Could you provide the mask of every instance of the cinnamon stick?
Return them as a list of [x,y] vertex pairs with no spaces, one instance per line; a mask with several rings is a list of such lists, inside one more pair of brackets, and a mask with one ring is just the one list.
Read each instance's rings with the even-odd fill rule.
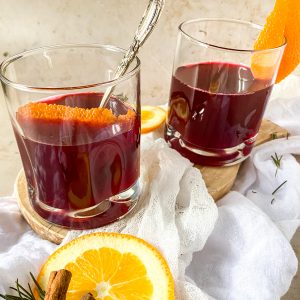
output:
[[95,300],[94,296],[90,293],[86,293],[86,294],[82,296],[81,300]]
[[55,271],[51,272],[49,279],[45,296],[44,300],[65,300],[68,288],[72,275],[70,271],[66,270],[62,269],[64,270]]

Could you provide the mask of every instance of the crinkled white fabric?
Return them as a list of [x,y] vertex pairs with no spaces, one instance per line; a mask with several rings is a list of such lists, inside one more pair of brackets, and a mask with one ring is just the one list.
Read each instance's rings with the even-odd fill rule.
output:
[[[299,183],[300,173],[300,165],[294,155],[300,155],[300,136],[295,136],[288,139],[275,140],[256,148],[248,161],[242,166],[238,179],[235,184],[234,189],[242,193],[270,217],[273,221],[281,230],[289,241],[300,224],[300,187]],[[271,157],[275,157],[275,152],[281,160],[280,167],[276,167]],[[272,194],[282,183],[284,185]]]
[[300,77],[294,76],[289,76],[278,85],[275,85],[272,94],[271,101],[267,107],[264,118],[269,119],[288,130],[290,134],[295,135],[300,135],[300,120],[299,116],[300,110]]
[[[217,217],[217,208],[212,198],[208,193],[200,172],[186,159],[182,157],[174,150],[169,148],[164,140],[160,139],[155,140],[151,135],[143,136],[141,156],[141,173],[142,193],[138,203],[133,212],[120,221],[94,231],[108,231],[132,234],[142,238],[158,248],[168,262],[176,282],[176,291],[177,299],[211,299],[192,282],[187,282],[185,276],[185,270],[192,258],[193,253],[202,249],[215,224]],[[18,277],[21,283],[26,284],[29,280],[28,272],[36,274],[42,263],[55,248],[52,243],[42,240],[33,233],[25,223],[21,216],[14,199],[5,198],[0,200],[0,234],[1,238],[0,251],[0,293],[8,292],[8,288]],[[89,232],[72,231],[65,239],[64,243],[81,234]]]
[[9,287],[13,285],[18,277],[20,283],[26,286],[30,279],[29,272],[37,274],[41,265],[49,255],[56,247],[56,245],[41,239],[31,230],[22,217],[15,198],[13,197],[5,197],[0,199],[0,293],[4,293],[9,291]]
[[219,217],[215,228],[212,234],[209,238],[203,250],[194,255],[193,262],[188,269],[188,273],[194,280],[198,286],[210,295],[219,300],[225,299],[236,300],[277,300],[288,290],[291,280],[295,274],[297,269],[297,259],[291,246],[286,238],[268,216],[252,202],[238,192],[231,192],[218,202],[219,210]]
[[210,299],[194,284],[185,280],[185,269],[190,264],[193,253],[201,250],[214,227],[217,217],[217,208],[212,198],[208,193],[200,172],[186,159],[182,157],[174,150],[169,148],[165,141],[161,139],[153,141],[150,135],[143,140],[143,146],[141,158],[141,172],[142,194],[136,207],[132,213],[120,221],[95,230],[81,232],[73,231],[64,239],[64,243],[69,241],[76,236],[96,231],[119,232],[135,235],[149,242],[159,250],[167,260],[175,280],[177,299]]

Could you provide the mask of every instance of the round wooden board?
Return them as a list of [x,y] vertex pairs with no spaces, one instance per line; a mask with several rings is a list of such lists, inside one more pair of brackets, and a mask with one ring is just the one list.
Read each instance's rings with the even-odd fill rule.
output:
[[[20,210],[25,219],[35,232],[43,238],[55,243],[59,245],[65,236],[67,235],[68,229],[58,226],[48,222],[39,216],[33,209],[28,196],[27,189],[26,179],[23,171],[21,171],[18,176],[16,182],[17,197]],[[213,167],[195,166],[201,170],[202,175],[207,187],[208,191],[216,201],[229,192],[234,182],[238,172],[240,164],[227,167]],[[258,136],[256,140],[256,146],[275,138],[288,137],[288,131],[269,121],[263,120]]]
[[60,244],[68,232],[68,229],[58,226],[46,221],[37,214],[32,207],[30,200],[28,196],[26,178],[23,170],[21,170],[18,175],[16,181],[16,187],[18,204],[21,212],[23,216],[27,222],[36,233],[44,239],[48,240],[56,244]]

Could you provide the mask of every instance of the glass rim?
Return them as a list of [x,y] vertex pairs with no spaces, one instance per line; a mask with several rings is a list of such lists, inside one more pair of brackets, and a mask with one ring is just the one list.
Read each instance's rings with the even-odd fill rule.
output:
[[58,44],[56,45],[46,46],[35,48],[25,51],[16,54],[3,60],[0,66],[0,79],[3,83],[12,87],[16,89],[24,91],[47,92],[64,91],[84,89],[96,87],[104,87],[115,86],[119,83],[125,81],[130,78],[140,70],[141,63],[140,59],[136,56],[134,60],[137,64],[131,70],[118,78],[101,82],[90,84],[89,85],[58,87],[43,87],[28,85],[16,82],[9,79],[4,75],[5,70],[9,65],[18,60],[31,55],[34,55],[46,50],[64,49],[71,48],[87,48],[102,49],[107,50],[110,52],[116,52],[125,54],[126,50],[120,47],[108,44]]
[[222,50],[234,52],[251,53],[260,53],[273,51],[280,50],[286,46],[287,42],[287,40],[285,36],[284,38],[284,42],[280,45],[276,47],[265,49],[260,50],[250,49],[241,49],[226,47],[219,46],[212,43],[208,43],[194,37],[185,31],[183,27],[186,25],[193,23],[206,22],[215,22],[234,23],[238,24],[247,25],[253,29],[262,30],[263,26],[254,23],[249,21],[245,21],[237,19],[225,18],[197,18],[193,19],[187,20],[181,23],[178,27],[179,32],[184,35],[187,39],[193,42],[206,47],[218,49],[218,50]]

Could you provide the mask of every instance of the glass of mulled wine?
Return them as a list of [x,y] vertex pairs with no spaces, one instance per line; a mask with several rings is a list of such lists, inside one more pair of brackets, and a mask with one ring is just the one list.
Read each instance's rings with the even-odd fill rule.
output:
[[[140,62],[138,58],[132,63],[130,69],[120,79],[114,80],[113,75],[124,54],[122,49],[112,46],[88,45],[67,45],[42,48],[25,52],[5,60],[1,66],[1,79],[7,105],[26,176],[29,196],[33,207],[40,216],[53,223],[75,229],[85,229],[103,226],[124,216],[134,207],[139,195],[140,147]],[[110,87],[114,87],[112,96],[105,107],[98,107],[104,93]]]
[[174,62],[167,119],[165,129],[165,138],[172,147],[196,164],[220,166],[238,163],[247,157],[253,147],[272,88],[274,84],[284,49],[285,43],[276,48],[257,51],[253,50],[254,43],[262,27],[251,23],[237,20],[221,19],[198,19],[185,22],[180,25]]

